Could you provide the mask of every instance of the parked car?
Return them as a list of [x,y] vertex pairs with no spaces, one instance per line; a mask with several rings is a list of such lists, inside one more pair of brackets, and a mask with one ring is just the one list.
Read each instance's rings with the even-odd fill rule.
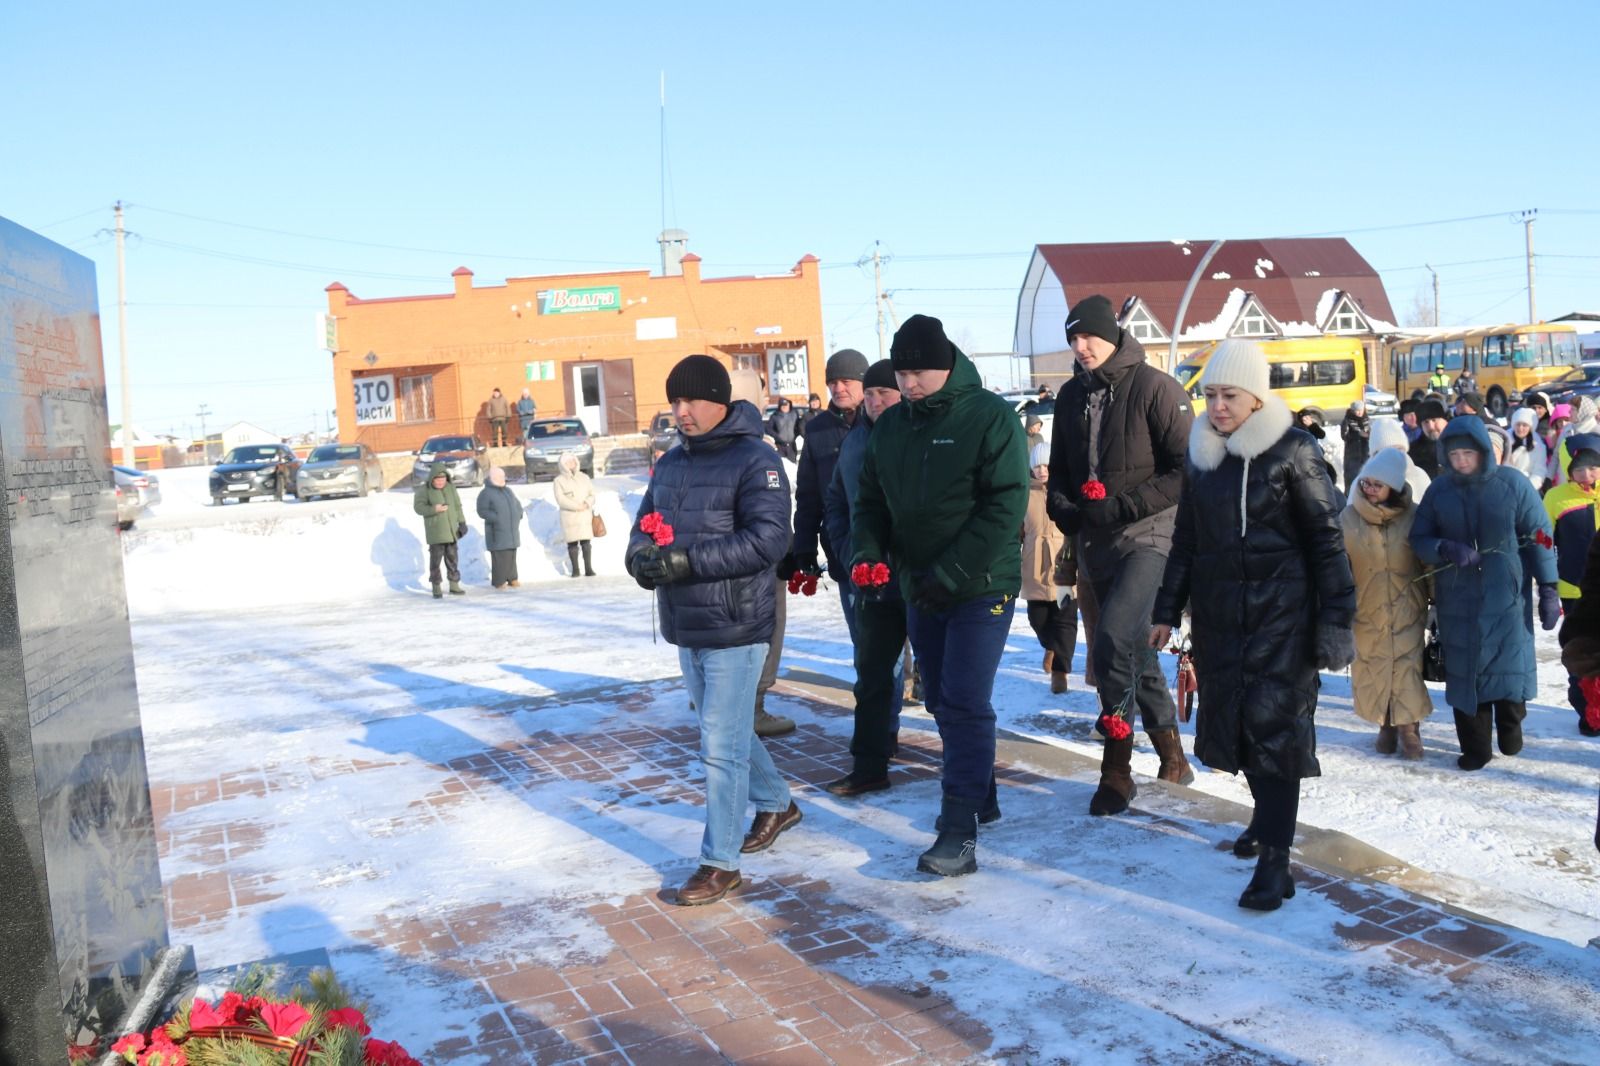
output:
[[436,462],[444,462],[453,483],[459,487],[481,486],[486,479],[488,464],[485,445],[474,435],[431,436],[414,454],[417,458],[411,473],[416,484],[423,484],[429,479],[431,466]]
[[[1565,379],[1540,387],[1539,391],[1545,392],[1550,396],[1552,403],[1575,403],[1578,398],[1586,396],[1600,401],[1600,360],[1584,360],[1571,378]],[[1582,374],[1581,381],[1577,376],[1578,372]]]
[[143,509],[139,502],[137,489],[123,484],[119,475],[114,484],[118,528],[123,531],[131,530]]
[[134,490],[139,506],[144,508],[161,503],[160,483],[157,477],[131,467],[113,466],[116,477],[116,484],[120,487]]
[[1042,424],[1041,432],[1046,443],[1051,440],[1055,402],[1054,396],[1041,400],[1036,391],[1012,390],[999,394],[1013,405],[1024,425],[1028,415],[1038,416]]
[[680,442],[681,438],[674,416],[669,412],[659,412],[654,417],[648,429],[650,461],[651,470],[660,457]]
[[1368,415],[1397,415],[1398,405],[1397,396],[1368,383],[1364,390],[1364,399]]
[[332,495],[349,495],[366,496],[371,488],[383,489],[382,460],[365,444],[322,444],[313,450],[298,470],[296,495],[303,500]]
[[281,502],[285,494],[294,495],[296,490],[296,474],[301,462],[289,446],[280,444],[240,445],[228,451],[221,462],[211,471],[209,483],[213,505],[220,505],[229,498],[245,502],[257,496],[270,495]]
[[593,477],[594,471],[594,448],[586,428],[580,420],[565,418],[534,419],[526,426],[524,448],[525,480],[531,483],[544,474],[554,478],[559,472],[559,460],[566,454],[576,454],[581,471]]

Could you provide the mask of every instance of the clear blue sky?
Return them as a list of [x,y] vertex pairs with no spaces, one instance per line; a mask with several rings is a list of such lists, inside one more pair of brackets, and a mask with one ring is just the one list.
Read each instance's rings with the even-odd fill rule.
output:
[[[510,276],[655,263],[660,225],[658,75],[666,70],[671,224],[688,230],[708,276],[787,267],[808,251],[822,258],[828,343],[876,353],[871,276],[854,264],[878,239],[893,258],[884,275],[900,314],[935,313],[970,350],[1008,350],[1026,256],[1036,242],[1345,234],[1383,275],[1398,316],[1428,282],[1425,261],[1440,267],[1444,323],[1524,317],[1523,231],[1509,213],[1534,207],[1540,314],[1600,309],[1600,188],[1593,48],[1600,35],[1600,5],[1588,3],[869,4],[510,3],[8,4],[0,12],[8,96],[0,214],[93,256],[98,265],[113,419],[119,409],[111,202],[129,203],[129,329],[136,424],[188,433],[203,402],[212,428],[244,417],[284,434],[303,431],[333,405],[327,355],[314,347],[313,320],[333,279],[365,297],[450,290],[449,271],[465,263],[483,285]],[[1483,214],[1491,219],[1362,231]]]

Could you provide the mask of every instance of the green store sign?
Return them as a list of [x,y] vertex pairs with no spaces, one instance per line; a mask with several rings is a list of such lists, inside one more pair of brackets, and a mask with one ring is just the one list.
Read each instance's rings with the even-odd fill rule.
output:
[[552,289],[539,293],[539,311],[541,315],[578,313],[619,310],[622,306],[619,286],[603,286],[601,287]]

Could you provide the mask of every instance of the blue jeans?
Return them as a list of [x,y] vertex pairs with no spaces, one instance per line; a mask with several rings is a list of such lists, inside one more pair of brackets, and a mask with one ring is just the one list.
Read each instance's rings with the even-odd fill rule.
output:
[[943,792],[945,798],[981,809],[990,798],[996,750],[996,718],[991,700],[996,672],[1012,622],[1015,605],[1014,596],[987,595],[955,605],[943,614],[925,613],[908,604],[907,621],[910,640],[921,672],[925,704],[936,720],[944,751]]
[[700,863],[727,871],[738,871],[747,803],[752,802],[761,812],[783,812],[791,802],[790,792],[764,746],[754,739],[754,705],[757,684],[769,646],[764,643],[716,649],[679,648],[680,665],[686,686],[700,717],[701,756],[706,776],[706,827],[702,841]]

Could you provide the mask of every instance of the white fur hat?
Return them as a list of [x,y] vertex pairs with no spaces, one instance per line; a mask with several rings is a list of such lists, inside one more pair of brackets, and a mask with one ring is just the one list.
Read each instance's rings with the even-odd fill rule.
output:
[[1373,452],[1391,448],[1398,448],[1403,451],[1408,450],[1410,442],[1406,435],[1404,427],[1399,421],[1391,419],[1374,419],[1371,425],[1370,436],[1370,447]]
[[1270,373],[1266,355],[1258,344],[1249,340],[1231,338],[1221,342],[1209,357],[1202,375],[1202,388],[1210,386],[1229,386],[1241,389],[1259,398],[1266,398],[1270,393]]

